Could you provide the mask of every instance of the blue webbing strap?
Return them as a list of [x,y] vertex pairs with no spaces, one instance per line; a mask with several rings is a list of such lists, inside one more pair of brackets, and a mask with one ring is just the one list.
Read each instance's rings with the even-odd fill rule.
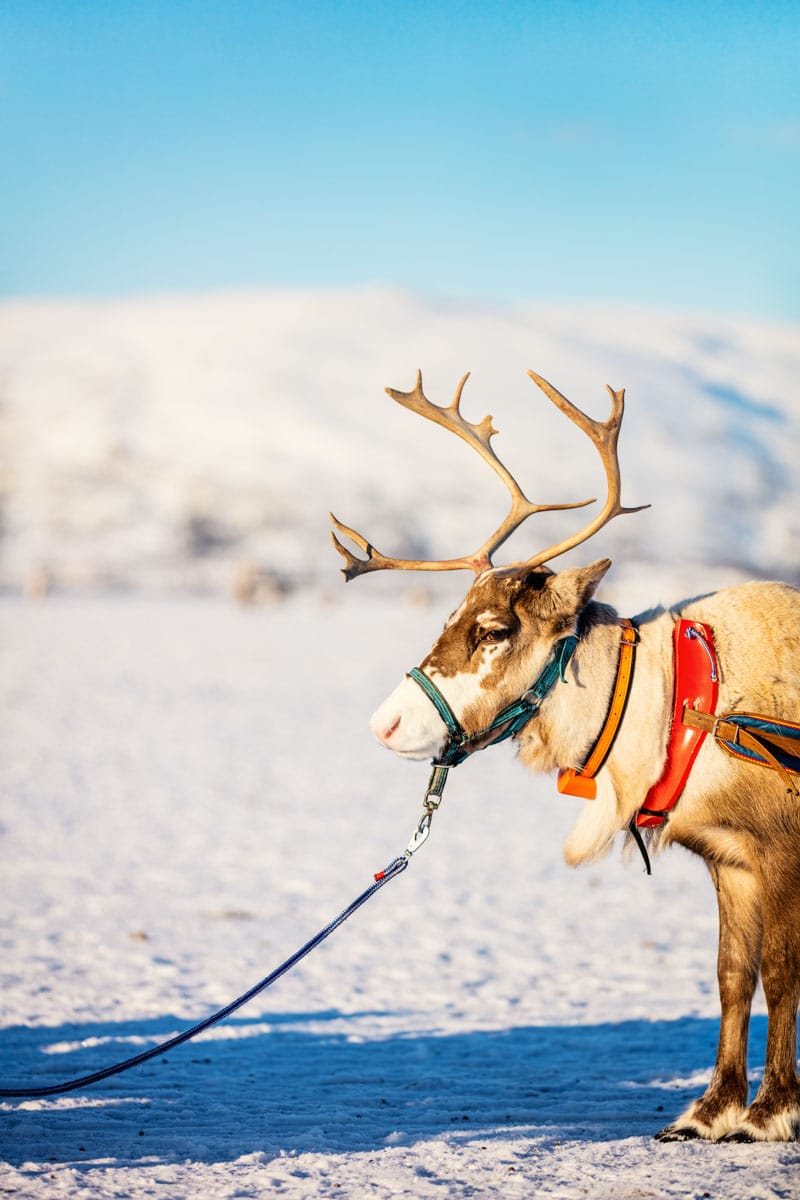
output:
[[231,1003],[191,1027],[160,1044],[123,1061],[67,1082],[42,1087],[0,1088],[0,1098],[38,1098],[62,1094],[99,1082],[163,1054],[192,1039],[211,1026],[227,1017],[270,986],[327,938],[378,891],[407,868],[409,861],[408,855],[394,859],[383,871],[376,874],[373,883],[344,909],[339,915],[271,973]]
[[[720,725],[727,723],[738,727],[751,734],[757,745],[760,736],[769,743],[769,751],[786,770],[795,773],[800,773],[800,726],[746,713],[732,713],[720,718]],[[739,742],[719,736],[719,739],[730,753],[739,756],[749,758],[762,765],[769,766],[769,762],[755,746],[748,747]]]

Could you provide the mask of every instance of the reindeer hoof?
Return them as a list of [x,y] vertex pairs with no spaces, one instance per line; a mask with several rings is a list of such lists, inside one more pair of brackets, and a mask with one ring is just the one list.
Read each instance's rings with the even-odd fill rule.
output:
[[719,1138],[719,1142],[726,1143],[754,1143],[757,1139],[748,1131],[744,1129],[735,1129]]
[[667,1126],[654,1135],[656,1139],[662,1142],[681,1142],[701,1139],[702,1135],[695,1127],[689,1126]]

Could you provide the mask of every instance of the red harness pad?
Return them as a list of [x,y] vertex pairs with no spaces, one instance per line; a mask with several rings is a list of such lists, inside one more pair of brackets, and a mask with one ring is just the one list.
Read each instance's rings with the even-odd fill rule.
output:
[[674,631],[674,655],[675,671],[672,719],[665,764],[660,778],[651,788],[636,818],[637,827],[660,826],[666,819],[665,814],[674,807],[686,783],[692,766],[706,735],[705,731],[682,724],[685,706],[713,713],[716,707],[718,690],[717,665],[712,629],[702,623],[681,619],[676,623]]

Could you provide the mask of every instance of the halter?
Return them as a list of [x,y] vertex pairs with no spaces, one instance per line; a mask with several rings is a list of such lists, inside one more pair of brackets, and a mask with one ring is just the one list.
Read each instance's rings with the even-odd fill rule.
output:
[[543,701],[558,681],[566,682],[565,671],[578,643],[576,635],[569,635],[555,643],[549,660],[536,680],[519,698],[503,708],[486,728],[475,733],[467,734],[443,694],[423,671],[414,666],[407,675],[416,682],[431,701],[447,727],[448,737],[442,752],[433,762],[434,767],[446,767],[457,766],[472,753],[503,741],[518,734],[538,712]]

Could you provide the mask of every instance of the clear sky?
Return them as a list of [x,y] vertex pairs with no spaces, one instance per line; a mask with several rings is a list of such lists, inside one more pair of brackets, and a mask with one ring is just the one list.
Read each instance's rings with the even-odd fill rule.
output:
[[501,303],[523,300],[607,302],[800,319],[800,2],[796,0],[638,0],[508,0],[371,0],[0,0],[0,293],[14,295],[114,293],[272,286],[400,285],[424,292]]

